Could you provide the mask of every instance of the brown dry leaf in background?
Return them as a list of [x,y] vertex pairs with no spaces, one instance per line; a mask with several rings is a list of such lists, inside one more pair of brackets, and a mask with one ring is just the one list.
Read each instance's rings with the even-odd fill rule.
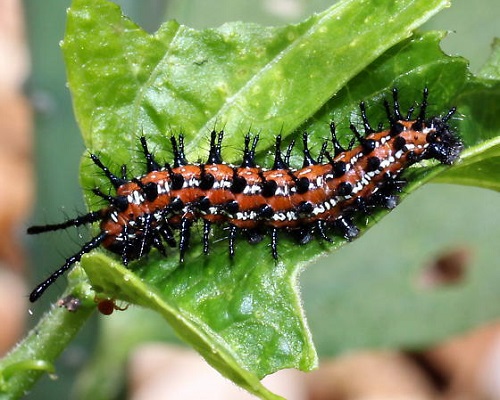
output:
[[493,323],[458,337],[452,338],[423,353],[422,357],[440,376],[444,377],[447,384],[442,398],[448,400],[468,399],[487,400],[500,399],[500,323]]
[[436,392],[421,369],[403,354],[395,351],[374,351],[370,352],[357,352],[338,357],[337,359],[321,363],[320,368],[306,377],[310,394],[309,400],[346,400],[350,399],[363,400],[383,399],[388,400],[428,400],[435,399]]
[[13,268],[19,269],[23,264],[23,253],[16,233],[30,212],[33,199],[33,188],[32,141],[33,119],[30,105],[22,93],[22,86],[26,79],[29,68],[28,53],[24,28],[24,18],[21,1],[15,0],[0,0],[0,68],[0,222],[0,259]]
[[[22,86],[26,79],[30,67],[24,27],[24,16],[22,10],[22,2],[18,0],[0,0],[0,169],[0,266],[2,270],[0,274],[0,319],[4,327],[0,332],[0,354],[4,353],[19,337],[24,327],[27,289],[20,274],[23,270],[25,258],[21,242],[21,229],[32,208],[34,184],[33,174],[32,141],[33,119],[30,104],[22,93]],[[16,271],[16,275],[7,270]]]
[[[256,398],[232,383],[207,364],[203,358],[192,350],[176,346],[159,343],[151,343],[136,347],[129,360],[129,400],[152,400],[161,399],[182,400],[251,400]],[[263,379],[263,384],[271,390],[289,400],[307,400],[307,396],[304,381],[304,373],[296,370],[284,370]]]

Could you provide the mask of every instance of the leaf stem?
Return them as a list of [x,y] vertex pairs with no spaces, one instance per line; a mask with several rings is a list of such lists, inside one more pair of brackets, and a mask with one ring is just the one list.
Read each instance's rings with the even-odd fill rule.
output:
[[[0,361],[0,399],[17,399],[26,394],[29,390],[44,373],[55,373],[54,363],[56,359],[62,352],[87,320],[96,307],[94,303],[86,301],[76,311],[72,312],[63,307],[52,306],[50,310],[43,315],[38,323],[17,346]],[[74,286],[67,289],[66,295],[74,292]]]

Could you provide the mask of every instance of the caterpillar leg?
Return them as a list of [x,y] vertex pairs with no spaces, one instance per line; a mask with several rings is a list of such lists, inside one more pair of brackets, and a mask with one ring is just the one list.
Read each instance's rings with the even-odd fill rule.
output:
[[82,246],[80,251],[68,258],[62,266],[53,273],[44,281],[35,288],[31,293],[29,297],[30,302],[34,302],[39,299],[44,292],[63,274],[73,265],[80,260],[83,255],[88,253],[94,249],[100,246],[107,236],[107,232],[103,232]]

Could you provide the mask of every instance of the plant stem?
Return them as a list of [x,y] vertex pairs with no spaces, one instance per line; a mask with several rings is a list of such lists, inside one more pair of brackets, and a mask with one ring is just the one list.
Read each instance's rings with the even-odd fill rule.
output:
[[[16,347],[11,350],[0,362],[0,399],[16,399],[24,396],[40,377],[45,373],[55,373],[54,362],[81,328],[95,309],[93,302],[86,301],[81,304],[76,311],[71,312],[66,308],[53,305],[50,310],[43,315],[38,323]],[[74,288],[70,287],[65,294],[74,293]]]

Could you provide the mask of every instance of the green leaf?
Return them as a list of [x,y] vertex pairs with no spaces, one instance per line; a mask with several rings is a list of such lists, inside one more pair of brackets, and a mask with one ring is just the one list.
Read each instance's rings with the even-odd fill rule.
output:
[[[497,192],[454,185],[441,185],[429,184],[413,193],[392,212],[365,235],[340,251],[308,268],[301,276],[301,284],[308,323],[320,358],[336,356],[351,351],[375,348],[417,350],[426,349],[452,337],[497,320],[500,313],[500,295],[498,288],[500,273],[498,266],[498,238],[500,234],[500,220],[497,211],[500,206],[500,197]],[[439,281],[439,269],[434,267],[440,258],[451,254],[456,280]]]
[[488,60],[480,71],[479,76],[485,79],[492,80],[500,80],[500,38],[495,38],[492,44],[492,52]]
[[[266,398],[278,398],[263,387],[253,372],[256,368],[277,368],[273,365],[253,366],[252,354],[259,354],[270,363],[274,362],[280,365],[304,354],[305,362],[309,362],[308,357],[315,357],[313,350],[309,356],[304,348],[308,343],[300,345],[301,331],[294,333],[294,321],[258,321],[258,313],[262,314],[261,318],[281,317],[279,307],[271,316],[268,310],[257,309],[252,303],[262,304],[260,298],[252,299],[252,294],[242,299],[233,299],[231,291],[237,284],[233,282],[232,288],[214,285],[203,290],[197,285],[203,278],[203,266],[190,265],[188,270],[184,268],[184,288],[171,282],[181,282],[159,266],[150,265],[134,274],[118,262],[110,262],[109,258],[98,252],[83,258],[82,265],[90,276],[93,287],[98,291],[102,290],[114,297],[152,309],[160,313],[186,342],[191,344],[211,364],[236,383],[253,393]],[[235,309],[232,315],[221,307],[221,303],[230,303]],[[279,301],[265,298],[272,312],[273,303],[280,305]],[[195,307],[200,304],[204,306],[205,314]],[[240,347],[240,353],[236,358],[234,349]],[[176,292],[172,293],[168,285],[175,286]],[[225,284],[229,282],[222,277],[218,279]],[[216,321],[220,326],[211,327],[207,321],[213,325]],[[263,284],[276,286],[276,281]],[[251,290],[259,292],[259,287],[255,286]],[[283,326],[285,332],[275,332]],[[298,306],[294,313],[300,313]],[[189,287],[189,282],[193,282],[193,287]],[[247,326],[252,331],[245,332]],[[216,308],[210,306],[217,302]],[[138,276],[143,278],[147,285]],[[147,274],[146,279],[142,273]],[[278,290],[275,295],[279,297]],[[277,352],[278,347],[282,352]]]
[[439,181],[450,182],[496,190],[500,191],[500,119],[497,111],[500,98],[500,42],[497,38],[493,43],[491,56],[477,77],[468,82],[457,98],[457,106],[461,116],[459,128],[466,145],[471,147],[462,154],[462,161],[456,167],[439,177]]
[[[446,113],[441,105],[453,104],[462,90],[472,85],[463,59],[446,57],[439,49],[440,33],[412,34],[413,30],[445,5],[447,1],[405,0],[395,2],[343,1],[299,24],[280,28],[268,28],[252,24],[230,23],[216,29],[197,31],[170,21],[151,36],[121,15],[117,6],[103,0],[74,0],[69,13],[63,48],[76,115],[86,144],[114,169],[125,162],[131,169],[130,175],[143,173],[137,137],[144,133],[159,160],[172,160],[166,135],[184,133],[188,158],[194,160],[206,158],[207,133],[214,128],[225,130],[224,156],[227,161],[237,161],[241,154],[242,136],[250,129],[261,132],[260,161],[269,166],[267,152],[277,132],[290,139],[305,129],[311,132],[311,145],[319,150],[331,117],[343,128],[356,116],[357,103],[367,100],[371,121],[385,121],[381,100],[394,85],[400,88],[402,107],[407,108],[420,99],[423,86],[430,87],[432,105],[439,105],[435,113]],[[251,392],[265,398],[274,398],[258,381],[262,377],[283,368],[313,369],[317,361],[298,295],[297,277],[302,268],[318,257],[344,244],[338,237],[332,246],[315,240],[303,248],[286,239],[280,241],[280,262],[272,261],[267,243],[253,246],[238,240],[236,257],[231,261],[227,254],[225,232],[215,232],[210,257],[203,256],[199,237],[195,239],[184,265],[179,265],[176,251],[167,260],[155,253],[126,269],[114,259],[97,252],[84,257],[82,263],[96,289],[115,297],[156,310],[167,319],[179,335],[194,347],[219,371]],[[105,188],[109,186],[85,157],[82,166],[82,186]],[[445,168],[415,168],[409,174],[414,180],[407,191],[414,189]],[[378,212],[368,224],[359,223],[363,230],[386,213]],[[465,144],[474,145],[470,131],[464,130]],[[482,151],[469,150],[464,163]],[[340,138],[351,137],[346,128],[340,131]],[[88,204],[94,204],[97,198],[87,195]],[[450,169],[446,179],[453,180]]]
[[[496,318],[500,313],[497,283],[500,278],[496,264],[497,254],[495,241],[500,233],[497,212],[500,200],[496,194],[482,190],[468,190],[450,185],[431,185],[408,199],[364,237],[333,257],[322,260],[304,274],[301,280],[308,319],[320,356],[333,356],[352,349],[383,347],[413,349],[421,349]],[[498,70],[498,58],[494,52],[487,64],[488,78],[469,76],[463,68],[463,60],[458,59],[441,69],[444,58],[427,46],[423,46],[414,56],[424,61],[417,69],[426,69],[436,80],[438,91],[432,91],[431,96],[447,95],[448,91],[454,92],[452,104],[457,106],[458,112],[454,122],[464,141],[466,147],[457,165],[448,169],[440,167],[430,169],[413,168],[406,176],[410,183],[404,192],[410,193],[425,180],[465,184],[498,190],[500,179],[499,151],[500,117],[496,111],[500,98],[498,77],[492,71]],[[464,257],[462,274],[457,283],[430,283],[426,275],[438,258],[456,251]],[[418,64],[405,53],[390,68],[400,68],[407,59],[410,64]],[[369,82],[378,81],[385,76],[384,69],[380,69],[381,74]],[[395,54],[407,47],[403,43],[393,49]],[[398,87],[407,80],[403,69]],[[433,34],[427,34],[417,43],[420,45]],[[430,101],[434,104],[442,104],[451,100]],[[433,73],[427,68],[434,64]],[[376,215],[372,224],[380,219]]]
[[470,147],[463,153],[461,162],[454,168],[441,175],[438,180],[444,182],[451,182],[459,184],[482,187],[500,191],[500,119],[497,111],[500,98],[500,80],[486,80],[478,79],[470,82],[464,89],[457,99],[460,113],[463,116],[459,124],[465,144]]
[[225,127],[228,161],[236,160],[239,155],[242,136],[253,126],[269,138],[279,132],[288,135],[308,118],[348,81],[394,44],[410,36],[413,30],[449,2],[442,0],[422,1],[408,0],[391,3],[380,2],[376,8],[370,0],[343,1],[299,24],[282,28],[264,27],[254,24],[228,23],[219,28],[197,31],[170,21],[164,24],[154,35],[150,35],[122,16],[114,4],[102,1],[75,0],[68,14],[67,32],[63,45],[70,88],[72,92],[76,115],[88,148],[97,149],[114,148],[113,159],[118,163],[138,159],[134,151],[137,135],[142,132],[155,144],[165,147],[161,137],[168,132],[185,132],[188,154],[194,158],[203,157],[207,134],[214,126]]

